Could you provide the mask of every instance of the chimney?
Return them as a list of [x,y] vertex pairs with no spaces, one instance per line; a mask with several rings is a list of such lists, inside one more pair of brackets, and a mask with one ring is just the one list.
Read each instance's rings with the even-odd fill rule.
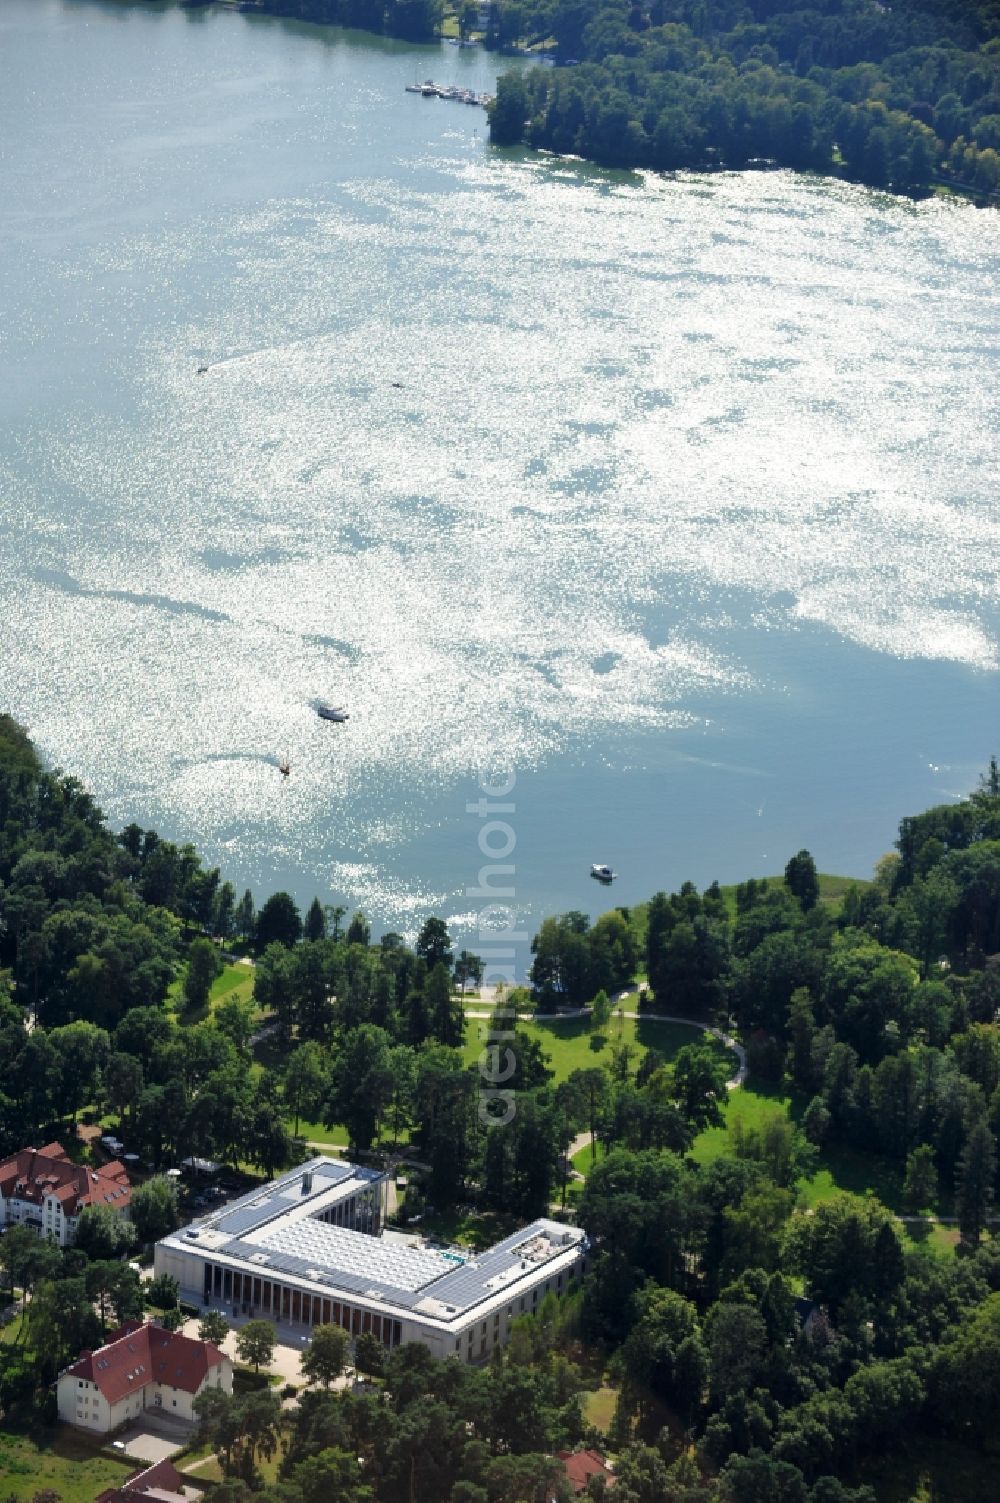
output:
[[301,1191],[302,1195],[306,1195],[310,1193],[312,1188],[312,1171],[306,1171],[303,1176]]

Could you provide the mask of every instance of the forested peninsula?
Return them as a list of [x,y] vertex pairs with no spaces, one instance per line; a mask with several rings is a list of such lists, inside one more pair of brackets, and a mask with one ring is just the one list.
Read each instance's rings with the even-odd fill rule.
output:
[[754,160],[826,173],[837,171],[875,187],[920,190],[944,175],[987,193],[1000,188],[1000,7],[993,0],[835,0],[653,0],[609,5],[608,0],[525,0],[525,30],[554,34],[560,60],[578,59],[577,67],[506,74],[500,79],[491,136],[499,145],[519,141],[615,166],[664,170],[713,166],[741,169]]
[[[478,990],[478,956],[454,952],[446,923],[431,916],[413,945],[390,933],[373,942],[365,916],[314,902],[304,916],[288,893],[240,896],[195,851],[133,825],[114,833],[80,782],[44,767],[22,728],[0,716],[0,1156],[57,1138],[90,1163],[95,1129],[120,1135],[134,1160],[133,1225],[148,1242],[197,1210],[163,1170],[193,1153],[224,1162],[227,1185],[244,1187],[338,1143],[371,1164],[405,1164],[408,1182],[397,1217],[431,1235],[476,1246],[540,1213],[577,1220],[590,1240],[584,1287],[549,1294],[483,1365],[438,1360],[414,1344],[389,1354],[360,1337],[355,1360],[371,1377],[363,1391],[316,1386],[239,1394],[206,1408],[198,1440],[217,1454],[225,1503],[413,1503],[532,1503],[572,1497],[559,1454],[589,1445],[614,1458],[618,1503],[875,1503],[875,1498],[993,1500],[1000,1398],[1000,1244],[993,1215],[1000,1120],[1000,770],[994,761],[969,797],[901,820],[896,847],[867,883],[821,878],[808,851],[791,854],[782,877],[658,893],[638,908],[552,916],[535,935],[530,985],[494,998]],[[18,1463],[13,1498],[54,1444],[52,1380],[63,1365],[100,1338],[102,1322],[153,1306],[168,1324],[181,1320],[169,1279],[142,1286],[120,1223],[97,1207],[66,1251],[12,1226],[0,1240],[0,1271],[19,1297],[0,1314],[0,1440]],[[480,1113],[484,1034],[502,1038],[514,1062],[515,1115],[492,1129]],[[712,1024],[737,1035],[751,1073],[738,1085],[730,1045],[701,1031]],[[91,1460],[79,1460],[70,1497],[81,1498]]]
[[[520,144],[588,158],[605,166],[662,170],[746,167],[753,162],[841,175],[873,186],[917,193],[951,185],[989,202],[1000,202],[1000,3],[996,0],[708,0],[496,0],[482,7],[459,0],[454,9],[457,31],[481,38],[484,47],[525,50],[558,66],[511,69],[501,75],[491,119],[491,140],[501,146]],[[362,28],[411,40],[431,40],[441,28],[444,0],[244,0],[242,8]]]

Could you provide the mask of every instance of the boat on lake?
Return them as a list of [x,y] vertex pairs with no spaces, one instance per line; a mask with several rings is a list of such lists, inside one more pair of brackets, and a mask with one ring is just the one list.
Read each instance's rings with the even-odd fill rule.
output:
[[596,863],[591,865],[591,876],[595,879],[603,883],[611,883],[617,875],[609,865]]
[[317,714],[322,719],[338,723],[346,722],[349,718],[349,713],[343,707],[336,707],[322,703],[317,706]]

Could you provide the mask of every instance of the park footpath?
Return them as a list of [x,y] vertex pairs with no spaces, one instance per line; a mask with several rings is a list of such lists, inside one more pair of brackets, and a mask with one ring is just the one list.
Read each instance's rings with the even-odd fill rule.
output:
[[[727,1090],[732,1091],[744,1085],[748,1075],[747,1053],[745,1047],[731,1035],[718,1028],[684,1017],[645,1011],[625,1010],[619,1006],[636,994],[632,991],[623,991],[612,998],[612,1007],[618,1009],[615,1016],[648,1022],[662,1022],[685,1026],[709,1035],[735,1054],[738,1066],[727,1082]],[[539,1023],[589,1017],[592,1011],[591,1007],[586,1006],[577,1009],[565,1010],[555,1013],[527,1013],[522,1021]],[[590,1132],[583,1132],[574,1137],[567,1150],[567,1156],[570,1160],[590,1144]],[[479,1001],[496,1003],[496,987],[481,987]],[[466,1017],[470,1019],[487,1020],[493,1015],[489,1011],[466,1009]],[[581,1180],[585,1177],[574,1169],[570,1176]]]

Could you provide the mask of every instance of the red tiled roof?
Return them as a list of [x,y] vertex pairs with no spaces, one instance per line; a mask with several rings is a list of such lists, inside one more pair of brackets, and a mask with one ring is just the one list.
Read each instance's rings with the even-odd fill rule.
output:
[[591,1450],[582,1450],[577,1452],[559,1451],[555,1454],[563,1464],[572,1490],[577,1494],[585,1492],[589,1478],[598,1475],[604,1476],[609,1487],[614,1485],[615,1476],[598,1452]]
[[95,1169],[73,1163],[59,1142],[53,1142],[39,1149],[26,1148],[0,1163],[0,1193],[6,1198],[16,1198],[40,1206],[48,1195],[57,1198],[66,1216],[73,1217],[86,1205],[107,1205],[118,1211],[130,1205],[131,1189],[125,1167],[116,1161]]
[[95,1352],[84,1351],[78,1361],[66,1370],[67,1375],[92,1381],[112,1406],[126,1396],[153,1382],[165,1384],[192,1394],[197,1393],[207,1374],[224,1360],[223,1353],[215,1346],[151,1324],[128,1322]]
[[129,1476],[120,1488],[109,1489],[99,1494],[96,1503],[130,1503],[134,1500],[153,1497],[160,1499],[172,1496],[184,1498],[185,1479],[169,1459],[165,1459]]

